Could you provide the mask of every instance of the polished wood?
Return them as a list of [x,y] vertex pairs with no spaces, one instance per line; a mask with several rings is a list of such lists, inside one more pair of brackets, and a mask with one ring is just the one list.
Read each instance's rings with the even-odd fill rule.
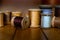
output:
[[39,28],[29,28],[25,30],[19,30],[21,29],[17,30],[14,40],[60,40],[60,29],[54,28],[46,29],[42,29],[42,30]]
[[19,29],[17,30],[14,40],[46,40],[45,36],[43,34],[40,29],[41,28],[30,28],[23,30]]
[[0,40],[60,40],[60,29],[56,28],[43,29],[39,28],[29,28],[22,30],[24,29],[12,27],[11,25],[7,25],[3,27],[0,27]]
[[60,29],[55,28],[51,28],[49,29],[43,29],[43,31],[46,35],[48,38],[48,40],[60,40]]
[[15,28],[10,26],[11,25],[6,25],[8,26],[0,27],[0,40],[12,40],[14,38],[12,38],[14,34]]

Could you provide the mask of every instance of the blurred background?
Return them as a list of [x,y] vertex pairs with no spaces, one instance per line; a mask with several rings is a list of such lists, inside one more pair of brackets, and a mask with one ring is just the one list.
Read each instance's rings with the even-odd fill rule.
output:
[[55,5],[59,5],[60,4],[60,0],[0,0],[0,11],[7,11],[5,10],[13,11],[20,11],[24,13],[27,13],[27,10],[31,8],[39,8],[39,5],[42,4],[50,4],[54,6]]

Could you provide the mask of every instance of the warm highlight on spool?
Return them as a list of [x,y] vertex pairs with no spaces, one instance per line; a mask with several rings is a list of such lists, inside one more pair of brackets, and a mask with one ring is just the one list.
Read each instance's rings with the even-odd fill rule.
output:
[[12,17],[19,16],[21,16],[21,12],[12,12]]
[[39,27],[40,25],[39,26],[40,20],[40,9],[29,9],[29,11],[31,18],[31,26],[29,27]]

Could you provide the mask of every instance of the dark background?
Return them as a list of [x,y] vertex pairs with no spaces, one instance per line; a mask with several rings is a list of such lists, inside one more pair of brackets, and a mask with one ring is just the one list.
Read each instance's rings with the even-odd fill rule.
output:
[[40,0],[3,0],[1,4],[2,4],[1,9],[1,10],[6,11],[6,10],[13,11],[20,11],[25,13],[29,10],[27,9],[34,8],[38,8],[38,7],[40,4]]
[[59,5],[60,4],[60,0],[0,0],[0,11],[7,11],[5,10],[13,11],[21,11],[23,13],[27,13],[28,11],[28,9],[33,8],[39,8],[39,5],[42,4],[48,4],[55,5]]

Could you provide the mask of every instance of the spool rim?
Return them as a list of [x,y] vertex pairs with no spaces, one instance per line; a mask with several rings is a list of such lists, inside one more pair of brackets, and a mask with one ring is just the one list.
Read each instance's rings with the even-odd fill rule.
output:
[[40,5],[39,8],[42,9],[52,9],[52,5]]
[[54,25],[55,15],[52,20],[52,25],[54,28]]
[[41,9],[27,9],[30,11],[41,11]]
[[11,24],[13,27],[14,25],[14,21],[15,17],[12,17]]
[[[27,17],[25,17],[22,19],[21,25],[22,25],[22,29],[28,28],[30,23],[28,19],[26,19]],[[25,24],[25,19],[28,22]],[[28,23],[28,25],[27,24]],[[24,24],[25,24],[25,25]],[[23,25],[24,25],[24,26]]]
[[60,8],[60,5],[55,5],[55,8]]
[[52,7],[52,5],[39,5],[42,7]]
[[14,13],[22,13],[20,12],[11,12]]

